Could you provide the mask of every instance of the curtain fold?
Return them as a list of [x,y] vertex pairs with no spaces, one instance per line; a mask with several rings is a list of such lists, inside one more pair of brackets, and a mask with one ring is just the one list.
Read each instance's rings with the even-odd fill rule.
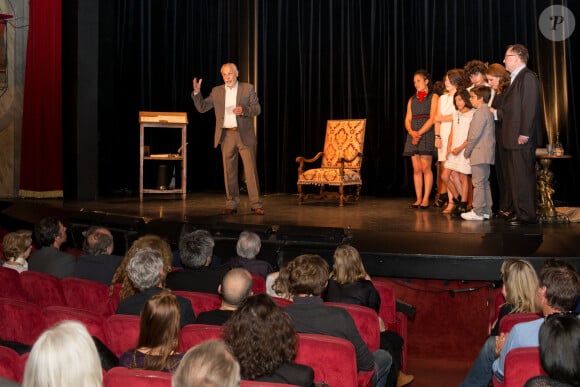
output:
[[30,0],[29,9],[29,26],[26,61],[22,131],[22,144],[19,195],[23,197],[63,197],[62,153],[62,93],[61,22],[62,18],[61,7],[61,0]]

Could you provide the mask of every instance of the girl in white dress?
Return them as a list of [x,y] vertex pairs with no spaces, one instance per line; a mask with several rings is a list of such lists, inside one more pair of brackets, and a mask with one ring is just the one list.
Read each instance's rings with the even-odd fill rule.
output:
[[451,69],[446,74],[444,78],[444,82],[447,93],[440,96],[438,107],[438,112],[435,118],[435,146],[438,150],[438,158],[437,169],[440,180],[438,183],[438,199],[434,202],[434,207],[443,207],[448,200],[447,185],[443,179],[443,175],[445,170],[445,162],[447,158],[447,143],[449,135],[451,131],[452,121],[455,110],[453,98],[458,88],[465,87],[464,71],[461,69]]
[[470,123],[472,119],[474,111],[469,99],[469,93],[464,89],[460,89],[455,94],[453,99],[456,110],[453,115],[452,128],[447,143],[447,158],[445,162],[445,170],[442,177],[447,184],[448,189],[449,203],[443,213],[451,213],[455,205],[453,199],[458,198],[461,194],[462,202],[458,205],[467,207],[467,203],[462,200],[467,200],[469,187],[468,182],[468,177],[471,173],[471,167],[469,162],[464,156],[464,149],[467,144],[467,139]]

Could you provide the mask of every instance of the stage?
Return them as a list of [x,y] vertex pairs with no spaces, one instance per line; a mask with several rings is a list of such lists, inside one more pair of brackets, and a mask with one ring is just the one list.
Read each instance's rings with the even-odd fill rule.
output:
[[563,257],[580,269],[580,223],[511,226],[501,219],[479,222],[454,219],[435,208],[423,209],[410,209],[411,198],[385,198],[361,197],[360,201],[347,203],[341,209],[335,201],[307,201],[299,206],[296,195],[288,194],[263,195],[265,216],[253,215],[247,203],[247,196],[243,195],[237,215],[223,216],[221,212],[225,201],[222,193],[190,193],[184,201],[180,195],[146,195],[141,203],[137,197],[112,198],[94,201],[33,200],[29,199],[0,200],[0,224],[7,230],[23,227],[30,228],[41,218],[48,215],[62,216],[69,229],[69,244],[80,249],[82,241],[81,232],[91,225],[101,225],[111,228],[115,237],[116,253],[122,254],[134,239],[146,233],[160,234],[176,247],[183,224],[210,230],[216,239],[216,255],[227,257],[235,253],[235,243],[240,231],[247,229],[260,234],[263,242],[261,257],[276,265],[301,253],[318,253],[331,260],[333,250],[339,243],[348,242],[358,248],[371,275],[401,278],[430,278],[448,280],[476,280],[491,281],[497,279],[501,262],[506,257],[527,257],[538,268],[546,257]]

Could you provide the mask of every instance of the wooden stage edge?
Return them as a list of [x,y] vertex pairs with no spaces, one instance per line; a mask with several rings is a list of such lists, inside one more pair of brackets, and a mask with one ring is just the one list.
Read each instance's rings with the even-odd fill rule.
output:
[[92,225],[102,225],[111,229],[115,237],[116,253],[121,254],[138,236],[150,233],[161,235],[175,248],[183,225],[210,230],[216,239],[215,255],[226,258],[234,254],[237,237],[242,230],[252,230],[262,237],[262,251],[260,257],[278,266],[284,261],[304,253],[318,253],[331,262],[333,251],[338,244],[347,242],[358,248],[371,275],[398,278],[418,278],[452,280],[475,280],[492,281],[497,279],[501,263],[506,257],[525,257],[538,269],[545,259],[555,257],[565,259],[580,269],[580,223],[558,224],[539,224],[514,227],[499,219],[481,222],[465,221],[451,218],[435,208],[416,210],[409,208],[410,198],[385,198],[363,197],[357,202],[338,207],[336,201],[310,201],[298,206],[296,194],[270,194],[263,197],[266,216],[253,215],[247,202],[247,196],[242,196],[237,216],[221,216],[224,200],[223,193],[188,193],[184,201],[180,195],[146,195],[141,202],[137,196],[110,198],[88,201],[13,199],[0,199],[0,224],[4,229],[30,228],[44,216],[55,215],[64,218],[69,230],[69,244],[79,248],[82,243],[82,231]]

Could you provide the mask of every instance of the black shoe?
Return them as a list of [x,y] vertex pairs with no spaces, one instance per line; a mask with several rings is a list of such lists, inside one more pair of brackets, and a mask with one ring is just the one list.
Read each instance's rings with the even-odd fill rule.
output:
[[439,208],[444,206],[448,201],[448,195],[446,192],[445,194],[441,194],[435,201],[433,204],[433,207]]
[[409,206],[409,208],[414,209],[419,209],[420,207],[420,205],[412,204]]

